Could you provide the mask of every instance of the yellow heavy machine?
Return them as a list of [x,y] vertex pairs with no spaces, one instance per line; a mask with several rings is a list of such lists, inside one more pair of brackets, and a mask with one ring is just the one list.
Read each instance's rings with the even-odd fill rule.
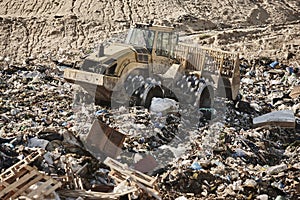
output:
[[198,107],[211,107],[213,103],[214,95],[219,94],[228,98],[235,100],[237,97],[240,85],[239,58],[239,54],[219,50],[179,43],[179,38],[172,27],[158,26],[150,24],[137,24],[129,30],[124,43],[114,43],[107,46],[101,45],[98,50],[86,57],[80,69],[68,68],[64,70],[64,78],[68,81],[80,85],[95,97],[96,103],[104,101],[118,104],[150,106],[153,97],[172,98],[182,103],[192,104]]

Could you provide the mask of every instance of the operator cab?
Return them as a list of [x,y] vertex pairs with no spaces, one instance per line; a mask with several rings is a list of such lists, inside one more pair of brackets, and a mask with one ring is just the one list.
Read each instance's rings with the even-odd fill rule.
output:
[[134,28],[133,26],[128,32],[127,39],[126,37],[125,43],[133,46],[142,47],[146,47],[150,54],[154,56],[158,56],[169,57],[173,55],[175,46],[177,45],[178,41],[178,34],[174,33],[174,29],[172,27],[156,26],[155,26],[151,24],[136,24]]
[[145,47],[150,51],[148,52],[152,52],[154,40],[155,33],[153,30],[137,28],[131,28],[128,33],[125,43],[128,44],[135,46],[141,47]]

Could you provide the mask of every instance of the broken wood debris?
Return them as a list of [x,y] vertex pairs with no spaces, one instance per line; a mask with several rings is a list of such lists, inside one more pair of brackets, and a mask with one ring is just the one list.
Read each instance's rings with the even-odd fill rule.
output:
[[83,190],[59,190],[58,192],[61,197],[69,197],[76,198],[80,197],[90,199],[102,199],[111,200],[118,199],[122,196],[132,193],[136,192],[138,190],[135,188],[134,188],[127,190],[128,191],[122,193],[112,192],[108,193],[100,192],[89,191]]
[[40,199],[44,197],[49,195],[57,189],[63,184],[46,175],[41,173],[34,167],[27,165],[32,162],[42,155],[42,151],[38,151],[31,154],[25,158],[3,172],[0,176],[1,183],[0,184],[0,199],[14,199],[20,196],[26,199]]
[[87,165],[87,164],[85,165],[76,172],[74,172],[70,166],[70,165],[68,162],[65,167],[66,175],[67,173],[65,181],[69,183],[70,187],[70,188],[79,189],[84,189],[81,178],[77,175],[81,172],[78,171],[82,171]]
[[155,189],[155,185],[157,181],[157,178],[152,177],[133,169],[131,169],[125,164],[123,164],[109,157],[107,157],[103,163],[108,166],[109,166],[111,170],[110,174],[117,183],[119,184],[125,181],[129,181],[133,185],[134,185],[140,189],[141,189],[150,196],[156,199],[161,199],[158,192]]

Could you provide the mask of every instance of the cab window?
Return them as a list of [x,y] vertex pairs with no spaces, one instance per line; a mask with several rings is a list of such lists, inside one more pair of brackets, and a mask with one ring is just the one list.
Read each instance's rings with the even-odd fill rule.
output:
[[125,43],[128,44],[136,46],[145,47],[151,52],[152,52],[154,37],[154,31],[142,29],[134,28],[135,29],[130,29],[126,40]]
[[158,32],[157,42],[156,49],[156,55],[159,56],[164,56],[168,57],[170,53],[171,47],[170,43],[171,43],[170,39],[171,33],[163,32]]

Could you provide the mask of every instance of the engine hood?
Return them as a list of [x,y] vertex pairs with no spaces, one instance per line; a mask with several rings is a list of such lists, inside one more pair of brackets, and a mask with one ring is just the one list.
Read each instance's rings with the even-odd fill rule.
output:
[[110,58],[114,58],[116,59],[128,53],[133,51],[137,54],[139,55],[140,54],[149,55],[149,51],[145,47],[133,46],[126,44],[121,44],[115,43],[104,49],[104,54],[105,56],[109,56]]
[[121,44],[116,43],[112,44],[104,49],[104,57],[117,58],[118,58],[123,55],[125,54],[133,51],[132,46],[124,44]]
[[138,47],[126,44],[124,44],[114,43],[109,46],[105,47],[102,55],[98,55],[100,51],[97,51],[93,53],[86,58],[83,63],[82,68],[85,71],[93,72],[102,74],[105,73],[106,69],[114,65],[119,63],[120,58],[125,57],[129,54],[135,53],[136,55],[137,62],[148,63],[149,56],[149,52],[146,48],[142,47]]
[[[138,55],[149,55],[149,51],[146,48],[142,47],[134,46],[126,44],[116,43],[115,43],[104,48],[104,55],[98,56],[98,51],[95,52],[86,58],[89,60],[105,64],[111,63],[110,60],[116,60],[121,57],[129,53],[135,52]],[[148,59],[144,58],[146,62],[146,60]]]

